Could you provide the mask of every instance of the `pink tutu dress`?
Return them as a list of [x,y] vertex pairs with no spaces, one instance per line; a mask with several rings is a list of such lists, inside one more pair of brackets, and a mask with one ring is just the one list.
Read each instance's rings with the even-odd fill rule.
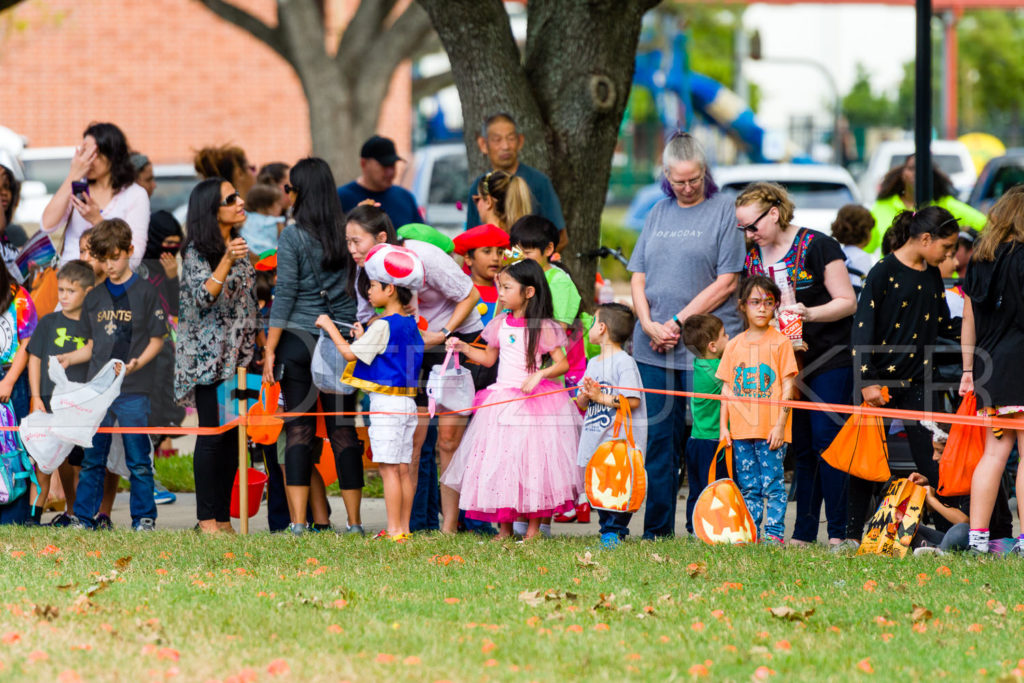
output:
[[[566,391],[479,409],[474,413],[459,447],[442,478],[442,483],[460,492],[460,506],[469,518],[492,522],[513,522],[518,516],[545,517],[573,509],[582,487],[576,455],[582,418]],[[475,395],[475,406],[523,398],[522,385],[530,375],[526,362],[526,327],[523,319],[501,313],[484,328],[482,336],[488,345],[499,347],[498,381]],[[567,336],[555,321],[545,320],[537,348],[540,355],[565,344]],[[540,394],[561,388],[559,383],[544,379],[532,393]]]

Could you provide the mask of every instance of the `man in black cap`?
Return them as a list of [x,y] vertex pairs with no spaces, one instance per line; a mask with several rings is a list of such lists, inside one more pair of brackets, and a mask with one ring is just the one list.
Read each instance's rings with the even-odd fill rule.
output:
[[380,204],[381,209],[388,215],[396,229],[406,224],[422,222],[414,196],[404,188],[394,185],[397,161],[403,161],[397,154],[394,142],[390,139],[375,135],[363,144],[360,154],[361,175],[355,180],[337,189],[343,209],[346,213],[368,198]]

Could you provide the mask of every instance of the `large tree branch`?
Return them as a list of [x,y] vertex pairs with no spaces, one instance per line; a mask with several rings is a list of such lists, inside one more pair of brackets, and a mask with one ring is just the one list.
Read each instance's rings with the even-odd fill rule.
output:
[[356,11],[344,30],[335,57],[336,61],[345,62],[355,59],[363,58],[378,46],[383,27],[383,23],[394,7],[397,0],[364,0],[359,3]]
[[23,0],[0,0],[0,12],[1,12],[10,8],[19,3]]
[[250,13],[225,0],[199,0],[205,7],[222,19],[248,32],[271,48],[287,61],[292,62],[286,42],[279,26],[271,27]]
[[412,100],[414,104],[423,98],[428,97],[449,86],[455,83],[453,75],[450,70],[443,73],[414,79],[412,85]]
[[389,74],[402,61],[422,52],[424,46],[430,44],[436,35],[427,12],[418,4],[413,2],[380,37],[380,44],[374,55],[384,64],[389,64]]

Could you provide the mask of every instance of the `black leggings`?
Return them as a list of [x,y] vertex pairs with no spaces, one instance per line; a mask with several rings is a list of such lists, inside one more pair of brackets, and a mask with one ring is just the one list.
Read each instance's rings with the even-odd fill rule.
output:
[[[197,520],[230,521],[230,500],[238,461],[237,427],[223,433],[215,435],[197,435],[193,461],[197,514]],[[220,425],[217,391],[218,383],[210,385],[195,385],[195,402],[200,427],[215,427]]]
[[[282,394],[287,412],[318,412],[316,400],[319,395],[322,412],[353,412],[356,408],[355,395],[341,395],[319,392],[313,383],[310,367],[315,340],[312,336],[301,332],[283,331],[274,357],[280,369]],[[364,448],[356,435],[354,416],[326,416],[325,420],[341,489],[361,489],[363,485],[362,455]],[[304,416],[286,419],[285,481],[288,486],[306,486],[310,484],[314,462],[314,444],[316,425],[316,416]]]
[[[872,497],[883,490],[886,483],[873,482],[849,476],[848,511],[846,537],[859,540],[863,534],[865,523],[873,511],[869,509]],[[932,433],[917,422],[903,421],[910,450],[918,472],[924,475],[933,486],[938,486],[938,464],[933,458]],[[884,407],[920,411],[925,410],[924,388],[919,386],[905,389],[890,390],[891,400]],[[950,524],[941,518],[937,522],[940,531],[945,531]],[[891,420],[886,418],[884,422],[887,439]]]

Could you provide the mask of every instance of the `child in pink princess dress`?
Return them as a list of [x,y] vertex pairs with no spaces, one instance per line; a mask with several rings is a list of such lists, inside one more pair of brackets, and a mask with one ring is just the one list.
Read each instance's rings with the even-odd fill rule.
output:
[[[498,275],[498,310],[506,311],[494,317],[482,333],[487,349],[478,349],[452,337],[447,345],[488,368],[500,358],[496,383],[476,394],[477,410],[441,482],[460,493],[460,505],[468,518],[500,523],[499,539],[512,535],[512,521],[522,515],[529,519],[526,539],[537,535],[541,519],[573,509],[583,485],[575,458],[582,418],[565,391],[534,397],[563,387],[549,378],[563,376],[569,366],[563,348],[567,339],[561,326],[552,319],[552,301],[543,270],[536,262],[526,259],[505,267]],[[542,369],[542,357],[549,353],[552,363]]]

